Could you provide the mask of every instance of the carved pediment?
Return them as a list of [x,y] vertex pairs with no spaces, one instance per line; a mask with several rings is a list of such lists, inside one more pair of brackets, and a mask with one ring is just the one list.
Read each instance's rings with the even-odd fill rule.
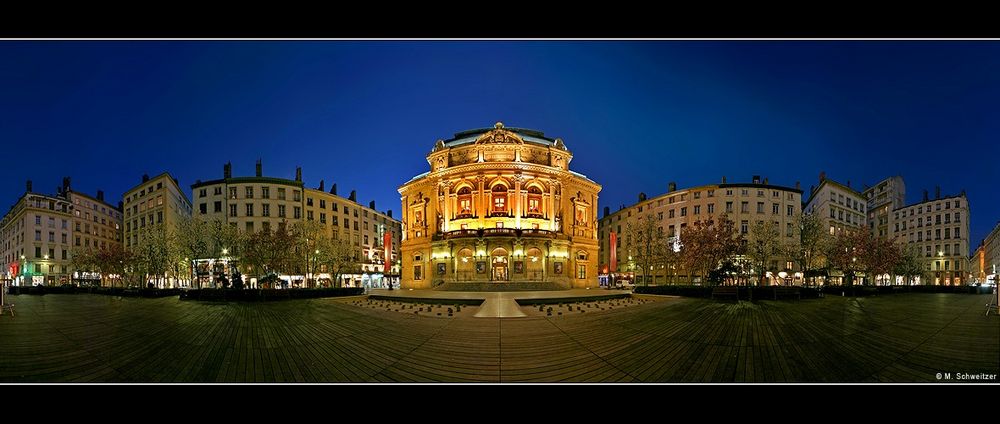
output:
[[524,144],[523,139],[513,132],[505,129],[501,122],[497,122],[493,130],[487,132],[478,137],[475,144]]

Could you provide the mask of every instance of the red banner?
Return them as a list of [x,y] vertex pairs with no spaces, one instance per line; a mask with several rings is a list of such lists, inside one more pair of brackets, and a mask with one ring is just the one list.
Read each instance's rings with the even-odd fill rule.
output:
[[392,251],[392,233],[388,231],[384,232],[383,241],[385,251],[384,254],[384,268],[383,272],[386,274],[391,274],[392,259],[391,255]]
[[617,272],[617,264],[616,245],[617,237],[616,232],[610,232],[610,272]]

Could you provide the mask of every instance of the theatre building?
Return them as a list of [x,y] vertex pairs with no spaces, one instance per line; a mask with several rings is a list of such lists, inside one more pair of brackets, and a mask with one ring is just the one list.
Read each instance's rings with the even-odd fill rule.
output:
[[402,206],[402,288],[464,290],[517,289],[560,289],[597,287],[597,204],[600,185],[581,174],[568,170],[573,156],[561,139],[546,137],[542,132],[519,128],[509,128],[498,122],[494,127],[460,132],[450,139],[437,141],[427,158],[430,170],[413,178],[399,188]]

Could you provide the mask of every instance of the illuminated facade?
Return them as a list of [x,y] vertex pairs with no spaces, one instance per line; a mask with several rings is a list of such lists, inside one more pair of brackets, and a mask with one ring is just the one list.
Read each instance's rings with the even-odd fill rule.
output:
[[89,283],[74,275],[71,263],[73,250],[104,247],[121,243],[122,214],[118,207],[105,203],[103,192],[99,190],[95,198],[73,191],[70,186],[70,178],[65,178],[55,197],[34,192],[30,180],[26,185],[26,192],[0,221],[0,238],[5,266],[0,275],[16,285],[55,285],[69,283]]
[[168,173],[164,173],[152,178],[144,175],[140,184],[125,192],[123,196],[123,210],[125,218],[124,239],[124,245],[126,249],[133,250],[139,246],[142,240],[141,234],[148,229],[163,226],[167,228],[176,228],[179,222],[192,215],[192,208],[190,200],[180,187],[176,179]]
[[992,230],[981,242],[971,260],[972,278],[976,281],[981,283],[988,282],[997,283],[1000,272],[1000,222],[998,222]]
[[[358,203],[354,192],[346,199],[337,195],[336,183],[326,192],[322,180],[318,189],[306,188],[303,182],[301,168],[297,168],[294,180],[262,176],[262,164],[257,162],[255,177],[233,177],[231,164],[224,165],[223,179],[208,181],[198,181],[192,185],[193,215],[203,220],[221,222],[246,232],[275,229],[283,222],[290,226],[296,222],[316,221],[326,235],[332,239],[349,241],[354,248],[358,263],[357,272],[344,276],[343,286],[365,285],[380,286],[384,275],[399,276],[398,264],[401,232],[400,222],[392,218],[392,211],[380,212],[374,209],[374,201],[366,207]],[[388,272],[385,263],[384,235],[390,233],[391,247]],[[305,270],[300,270],[300,274],[291,278],[293,282],[303,280]],[[318,280],[329,278],[321,269]]]
[[448,141],[439,140],[427,157],[431,170],[408,181],[399,188],[403,210],[402,287],[420,289],[437,287],[443,284],[484,283],[543,283],[555,288],[597,287],[597,201],[601,186],[581,174],[569,170],[572,155],[561,140],[545,137],[542,132],[518,128],[507,128],[498,122],[494,127],[460,132]]
[[[135,251],[141,248],[144,241],[143,237],[144,233],[155,228],[161,228],[176,231],[179,223],[186,218],[191,218],[192,207],[190,201],[175,179],[170,174],[166,172],[152,178],[147,175],[143,175],[141,183],[125,192],[123,196],[124,230],[124,246],[126,250]],[[187,287],[190,279],[179,277],[180,282],[172,279],[156,280],[157,284],[164,284],[166,288]]]
[[924,270],[919,284],[948,285],[959,285],[967,282],[971,271],[968,263],[969,253],[969,204],[964,192],[956,196],[941,197],[939,189],[934,199],[930,199],[925,190],[923,202],[893,210],[891,214],[890,237],[895,237],[897,242],[905,244],[919,253]]
[[[659,228],[676,250],[683,244],[685,230],[692,227],[696,221],[717,218],[724,213],[733,221],[737,231],[747,236],[751,227],[758,222],[769,220],[775,223],[782,244],[786,245],[799,243],[795,218],[802,210],[801,193],[798,182],[795,188],[771,185],[765,177],[753,176],[751,183],[728,183],[724,176],[721,183],[677,190],[675,183],[670,183],[666,193],[649,199],[645,194],[639,194],[639,202],[611,213],[606,209],[599,226],[600,248],[600,269],[602,275],[618,273],[635,273],[634,264],[629,263],[629,239],[625,233],[630,223],[635,223],[642,217],[651,216],[660,224]],[[802,283],[802,275],[797,272],[798,265],[788,258],[777,256],[768,265],[766,274],[771,284],[779,283],[781,279],[796,284]],[[678,281],[691,281],[686,270],[680,269],[671,270],[661,267],[652,271],[648,284],[663,284],[672,276]],[[612,232],[614,236],[617,267],[612,264]]]
[[845,185],[827,178],[825,173],[821,173],[819,185],[811,188],[810,196],[806,203],[804,213],[818,216],[824,224],[822,228],[830,235],[834,235],[845,230],[862,229],[867,230],[866,216],[867,202],[863,194],[858,192],[850,187],[850,182]]
[[890,220],[892,210],[905,206],[905,184],[901,176],[893,176],[881,181],[873,186],[864,190],[863,195],[867,200],[868,217],[867,218],[869,229],[874,236],[886,237],[890,235]]

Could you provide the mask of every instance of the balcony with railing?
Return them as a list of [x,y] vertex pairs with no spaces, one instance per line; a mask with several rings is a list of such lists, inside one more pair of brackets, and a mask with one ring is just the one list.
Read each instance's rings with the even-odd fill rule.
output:
[[511,228],[487,228],[483,230],[483,236],[517,236],[519,231],[515,229]]
[[556,238],[558,233],[552,231],[540,229],[524,229],[502,228],[487,228],[483,229],[462,229],[450,231],[434,235],[433,240],[442,240],[460,238],[485,237],[517,237],[550,238]]

